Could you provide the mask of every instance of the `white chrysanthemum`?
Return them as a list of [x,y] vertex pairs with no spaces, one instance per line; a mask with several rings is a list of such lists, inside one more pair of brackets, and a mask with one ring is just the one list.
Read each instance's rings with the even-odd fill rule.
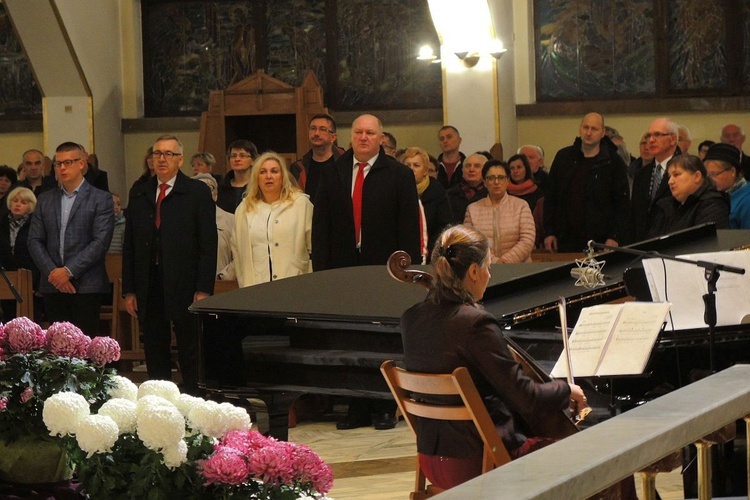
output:
[[84,397],[76,393],[70,392],[61,392],[51,396],[45,401],[43,409],[43,421],[52,436],[58,435],[62,436],[70,434],[75,434],[77,427],[82,419],[90,414],[89,404]]
[[178,441],[182,440],[185,434],[185,420],[176,407],[159,406],[155,406],[143,411],[139,411],[137,418],[137,432],[138,436],[143,442],[146,447],[155,451],[165,448],[177,446]]
[[127,399],[119,398],[113,398],[103,404],[98,413],[100,415],[108,416],[117,424],[120,435],[136,432],[136,403]]
[[250,418],[246,410],[237,407],[228,403],[217,403],[213,401],[206,401],[196,405],[190,412],[188,416],[188,423],[191,428],[207,436],[218,438],[222,437],[230,430],[245,430],[250,428]]
[[167,447],[162,450],[162,454],[164,459],[164,463],[168,468],[173,469],[178,467],[187,461],[188,446],[184,440],[180,440],[176,445]]
[[137,408],[136,406],[137,415],[140,415],[142,412],[150,410],[157,407],[164,407],[169,408],[176,409],[175,405],[162,397],[153,395],[148,395],[141,398],[137,401]]
[[117,375],[113,377],[115,383],[114,387],[108,390],[108,395],[113,398],[120,398],[129,400],[134,402],[137,401],[138,391],[138,387],[131,381],[125,377]]
[[206,401],[201,398],[195,397],[188,394],[180,394],[178,400],[174,403],[186,419],[192,409],[194,407],[199,404],[201,404]]
[[97,453],[107,452],[111,450],[118,438],[118,427],[114,420],[108,416],[104,415],[88,415],[82,419],[78,426],[76,438],[79,446],[83,451],[87,452],[87,457],[90,457]]
[[149,380],[149,381],[142,382],[138,388],[138,398],[139,400],[145,396],[150,395],[154,395],[159,396],[173,403],[177,401],[180,395],[179,389],[177,385],[171,381],[159,380]]

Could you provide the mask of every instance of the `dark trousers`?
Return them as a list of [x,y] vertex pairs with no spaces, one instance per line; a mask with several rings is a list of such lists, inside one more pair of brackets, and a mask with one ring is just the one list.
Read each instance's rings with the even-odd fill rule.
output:
[[194,395],[198,392],[197,382],[198,376],[198,339],[200,328],[199,320],[196,315],[189,313],[187,308],[175,317],[169,318],[164,309],[164,297],[165,291],[162,284],[162,273],[159,265],[154,265],[150,275],[148,301],[145,317],[141,319],[141,328],[143,333],[145,354],[149,379],[171,380],[171,333],[173,328],[177,342],[178,359],[183,381],[183,392]]
[[99,335],[99,320],[101,305],[101,294],[92,294],[76,293],[72,294],[64,293],[50,293],[44,295],[44,302],[48,321],[51,323],[61,321],[67,321],[79,327],[84,333],[90,337],[94,337]]

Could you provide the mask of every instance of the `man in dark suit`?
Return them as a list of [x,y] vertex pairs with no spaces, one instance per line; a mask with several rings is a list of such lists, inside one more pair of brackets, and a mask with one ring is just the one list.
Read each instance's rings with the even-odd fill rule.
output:
[[123,292],[128,313],[140,320],[144,336],[147,367],[149,378],[171,380],[170,344],[172,327],[176,335],[180,368],[185,393],[197,394],[197,352],[200,323],[188,310],[189,304],[213,294],[217,247],[217,233],[214,204],[209,188],[204,183],[192,180],[179,170],[183,163],[183,147],[175,136],[161,136],[153,146],[155,177],[133,188],[130,193],[123,247]]
[[[386,154],[381,146],[383,127],[379,119],[371,115],[362,115],[352,123],[352,148],[342,155],[333,165],[322,172],[313,213],[312,244],[313,267],[315,271],[335,268],[365,265],[384,265],[395,250],[406,250],[415,262],[421,262],[418,199],[414,175],[410,169]],[[370,410],[374,409],[378,416],[373,423],[378,430],[395,427],[394,404],[385,406],[376,402],[372,407],[364,400],[351,401],[348,417],[337,424],[339,429],[349,429],[371,424]]]
[[49,175],[45,175],[44,166],[44,155],[41,151],[34,149],[30,149],[23,153],[22,160],[24,178],[18,185],[31,189],[38,198],[41,193],[55,188],[57,183],[53,174]]
[[105,259],[114,229],[114,204],[110,194],[95,188],[85,181],[83,174],[85,156],[79,145],[72,142],[65,142],[56,149],[54,169],[62,187],[43,192],[39,197],[32,219],[28,242],[29,251],[41,273],[40,292],[44,295],[45,307],[49,321],[68,321],[78,326],[89,336],[97,336],[101,294],[109,292],[110,286],[105,265]]
[[666,173],[666,166],[673,156],[681,154],[680,150],[677,144],[678,136],[678,125],[664,117],[653,120],[644,136],[647,143],[648,152],[652,157],[651,162],[636,171],[634,175],[631,197],[632,242],[637,242],[648,238],[653,221],[657,202],[663,198],[671,196]]

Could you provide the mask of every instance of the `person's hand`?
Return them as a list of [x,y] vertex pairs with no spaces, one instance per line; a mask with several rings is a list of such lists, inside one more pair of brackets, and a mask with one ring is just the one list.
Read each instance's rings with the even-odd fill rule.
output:
[[138,308],[137,303],[137,299],[135,294],[126,294],[124,298],[125,305],[127,311],[132,317],[137,318],[137,314]]
[[569,384],[570,388],[570,398],[571,408],[577,411],[582,409],[588,406],[586,397],[581,387],[575,384]]
[[67,293],[72,294],[76,293],[76,289],[70,281],[64,283],[58,287],[58,290],[62,293]]
[[48,276],[48,281],[56,288],[61,291],[61,286],[70,281],[70,277],[67,271],[64,267],[60,267],[52,270]]
[[204,299],[210,296],[210,295],[204,292],[195,292],[194,297],[194,302]]
[[558,242],[556,236],[550,235],[545,238],[544,243],[546,249],[552,251],[557,251],[558,247]]

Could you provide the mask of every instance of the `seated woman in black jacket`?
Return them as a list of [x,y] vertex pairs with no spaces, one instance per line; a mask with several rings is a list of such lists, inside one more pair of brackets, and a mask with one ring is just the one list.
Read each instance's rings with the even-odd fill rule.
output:
[[[583,409],[586,399],[580,387],[560,380],[540,384],[525,375],[521,367],[511,356],[501,328],[495,317],[477,304],[485,292],[490,276],[490,259],[489,241],[482,233],[462,225],[448,227],[438,238],[432,256],[435,279],[434,287],[425,300],[408,309],[400,319],[406,370],[429,373],[450,373],[457,367],[466,366],[511,457],[518,457],[552,442],[547,436],[534,436],[533,428],[539,428],[539,422],[562,416],[562,411],[571,399]],[[449,488],[481,474],[483,443],[471,422],[440,421],[420,418],[417,422],[417,448],[420,464],[430,482],[441,488]]]
[[[39,281],[39,271],[29,252],[27,243],[31,220],[31,216],[36,206],[37,200],[34,194],[30,189],[23,187],[16,187],[7,195],[6,201],[9,212],[5,217],[0,218],[0,263],[6,270],[11,271],[22,269],[28,269],[32,271],[34,288],[36,291]],[[15,317],[15,301],[11,300],[1,300],[4,322]],[[37,305],[35,302],[35,316]]]
[[698,157],[691,155],[680,155],[672,158],[667,165],[668,184],[673,196],[664,198],[657,202],[653,225],[649,233],[651,237],[660,236],[708,222],[715,222],[717,229],[729,229],[729,222],[730,202],[727,194],[717,190],[709,179],[704,164]]

